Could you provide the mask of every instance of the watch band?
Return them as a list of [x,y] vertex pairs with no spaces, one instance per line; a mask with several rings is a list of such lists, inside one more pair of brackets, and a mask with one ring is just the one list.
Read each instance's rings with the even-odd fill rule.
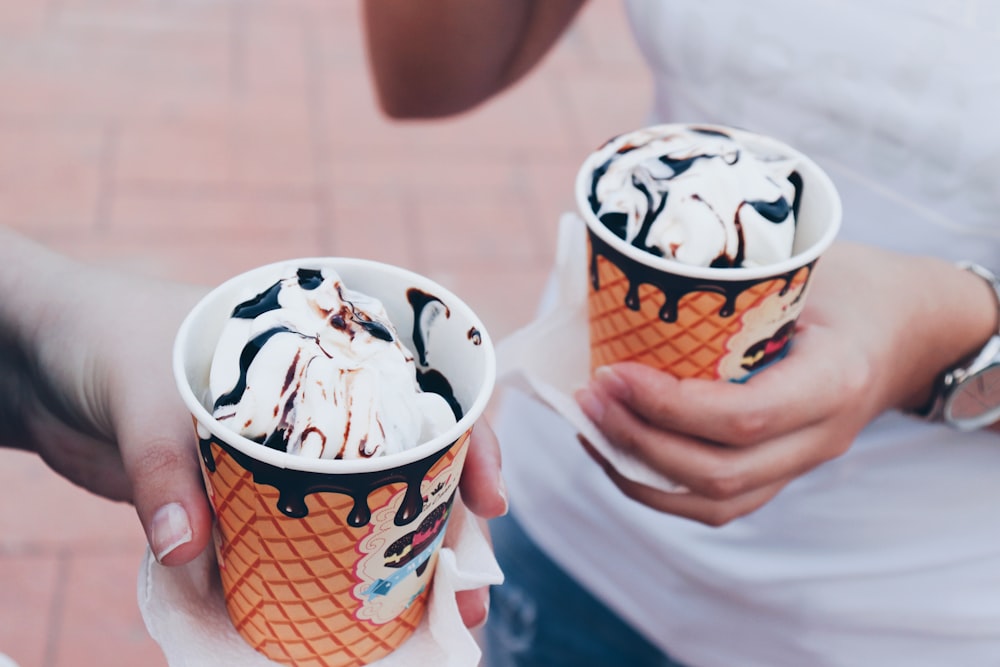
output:
[[993,290],[996,301],[996,324],[995,329],[1000,335],[1000,278],[990,270],[980,265],[970,261],[964,260],[956,263],[957,267],[972,273],[985,281]]
[[[945,401],[947,392],[953,387],[957,375],[966,368],[965,362],[961,366],[947,370],[936,380],[931,399],[924,407],[913,411],[914,414],[930,421],[942,421]],[[974,262],[964,260],[956,263],[957,268],[970,272],[983,280],[992,288],[996,302],[995,336],[1000,335],[1000,278],[990,270]],[[984,346],[984,350],[994,342],[992,337]],[[978,358],[983,351],[973,355],[973,359]]]

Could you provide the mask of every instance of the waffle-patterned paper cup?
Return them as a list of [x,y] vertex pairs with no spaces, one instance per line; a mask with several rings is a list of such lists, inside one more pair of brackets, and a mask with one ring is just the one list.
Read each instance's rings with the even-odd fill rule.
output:
[[[771,265],[745,268],[716,268],[687,265],[649,253],[622,240],[598,219],[589,203],[594,171],[608,157],[597,150],[584,161],[576,177],[575,192],[578,209],[586,223],[588,242],[588,299],[591,369],[618,362],[636,360],[678,376],[743,381],[785,355],[790,344],[816,262],[833,241],[841,223],[841,203],[836,188],[827,174],[806,155],[772,138],[732,128],[699,124],[698,128],[724,132],[743,145],[766,154],[794,158],[802,182],[796,217],[795,241],[791,258]],[[691,125],[658,125],[629,133],[639,142],[641,137],[666,135]]]
[[[431,582],[465,458],[470,430],[485,408],[495,383],[495,357],[491,342],[479,318],[454,294],[420,275],[380,263],[347,258],[309,258],[265,266],[240,275],[216,288],[197,304],[180,327],[174,349],[174,369],[180,392],[193,417],[207,492],[216,516],[216,548],[226,604],[232,623],[249,644],[274,661],[298,667],[352,667],[371,663],[399,647],[414,632],[426,609]],[[406,452],[372,459],[326,460],[302,457],[271,449],[231,432],[211,416],[208,383],[214,347],[233,307],[272,285],[288,267],[334,268],[348,287],[379,299],[415,357],[419,374],[436,388],[449,387],[463,414],[454,428]]]

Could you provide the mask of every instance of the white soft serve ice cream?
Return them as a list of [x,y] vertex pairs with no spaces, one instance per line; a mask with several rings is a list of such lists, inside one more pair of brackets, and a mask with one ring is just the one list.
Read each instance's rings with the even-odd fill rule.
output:
[[781,261],[791,256],[795,229],[795,212],[801,188],[795,160],[781,155],[757,154],[749,147],[739,144],[728,134],[715,128],[671,126],[668,133],[660,133],[655,127],[614,138],[599,150],[588,199],[593,212],[612,232],[629,243],[644,250],[691,265],[722,267],[760,266]]
[[210,390],[216,419],[247,438],[289,453],[318,458],[366,458],[400,452],[429,440],[456,423],[455,415],[443,396],[420,390],[412,353],[402,344],[380,301],[345,287],[333,269],[290,268],[287,274],[260,294],[236,307],[219,340],[210,374]]

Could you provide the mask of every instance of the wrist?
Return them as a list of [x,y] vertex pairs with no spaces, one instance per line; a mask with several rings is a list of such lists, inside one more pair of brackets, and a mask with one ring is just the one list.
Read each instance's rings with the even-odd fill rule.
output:
[[[964,261],[956,264],[956,269],[965,275],[967,284],[963,293],[971,301],[980,305],[971,307],[969,314],[976,317],[964,325],[957,322],[950,324],[953,330],[967,335],[966,339],[971,341],[971,348],[940,370],[931,387],[925,390],[926,398],[912,409],[915,414],[931,421],[943,421],[961,430],[973,430],[995,423],[1000,404],[1000,389],[994,390],[994,385],[1000,388],[1000,279],[989,270],[973,263]],[[984,322],[989,322],[988,328],[984,328]]]
[[905,398],[897,407],[909,412],[919,413],[932,402],[938,382],[946,372],[975,357],[983,347],[998,330],[998,311],[997,296],[987,281],[958,265],[941,260],[925,259],[912,274],[914,280],[907,288],[923,296],[904,336],[910,342],[898,352],[899,363],[909,368],[910,372],[901,374],[909,389],[899,394]]

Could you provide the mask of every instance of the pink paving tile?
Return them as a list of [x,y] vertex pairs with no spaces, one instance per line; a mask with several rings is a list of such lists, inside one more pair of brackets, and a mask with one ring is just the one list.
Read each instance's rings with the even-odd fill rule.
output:
[[[225,122],[237,131],[251,133],[262,133],[266,135],[295,137],[304,135],[314,142],[316,138],[313,131],[314,115],[309,92],[303,91],[293,92],[297,84],[267,84],[268,77],[257,78],[250,74],[246,83],[229,94],[224,100],[225,108],[215,109],[203,108],[201,117],[194,112],[187,117],[196,122],[202,117],[210,127],[212,122]],[[312,145],[314,151],[319,147]]]
[[[103,125],[141,120],[146,122],[231,120],[236,123],[255,118],[277,127],[302,126],[305,120],[304,94],[288,95],[289,83],[278,96],[272,86],[247,87],[248,68],[266,63],[268,53],[237,37],[247,31],[230,31],[229,11],[223,24],[191,20],[192,27],[168,29],[157,23],[156,14],[146,19],[130,19],[127,11],[124,18],[86,23],[82,18],[58,24],[41,38],[26,40],[15,49],[16,58],[0,59],[0,89],[18,92],[5,98],[0,117],[64,119],[69,117]],[[303,47],[297,40],[282,49],[291,53]],[[294,80],[294,70],[286,67],[288,82]],[[277,76],[264,77],[264,81],[276,82]],[[253,63],[247,63],[248,52],[254,54]],[[265,43],[277,49],[273,37]],[[172,6],[176,3],[155,3],[159,7]]]
[[101,170],[106,151],[106,134],[98,129],[62,124],[0,121],[0,224],[23,228],[31,226],[53,226],[73,228],[91,228],[95,220],[101,188]]
[[58,122],[68,119],[100,126],[135,118],[157,119],[203,115],[203,108],[217,109],[220,104],[220,89],[216,86],[166,85],[150,85],[138,91],[136,86],[124,86],[104,76],[65,77],[61,72],[33,72],[21,70],[0,69],[0,90],[17,92],[6,96],[0,114],[1,118],[42,120]]
[[140,237],[101,239],[90,237],[67,237],[49,242],[50,246],[70,256],[131,272],[208,286],[216,285],[237,274],[259,265],[297,257],[331,254],[326,243],[305,243],[301,237],[290,238],[267,245],[254,238],[240,238],[221,246],[212,246],[180,238],[158,240],[152,245],[148,239]]
[[427,275],[454,292],[474,309],[482,320],[492,338],[497,342],[533,320],[541,294],[548,276],[548,268],[528,267],[520,268],[514,267],[496,268],[475,266],[462,268],[432,267],[426,270]]
[[53,609],[57,609],[57,591],[59,587],[63,559],[55,554],[31,552],[23,554],[9,554],[0,549],[0,653],[5,653],[23,667],[43,666],[51,649],[50,635]]
[[221,247],[242,237],[255,239],[262,248],[291,237],[300,237],[303,245],[314,245],[320,237],[321,230],[316,196],[312,193],[301,194],[276,190],[241,188],[212,188],[194,189],[121,186],[109,211],[105,228],[124,238],[141,236],[152,244],[178,237],[194,246],[199,244]]
[[525,197],[529,204],[529,214],[533,231],[546,262],[551,265],[555,258],[559,221],[564,213],[575,211],[574,190],[574,183],[579,165],[585,154],[582,150],[579,156],[555,160],[534,161],[524,166]]
[[338,256],[349,256],[365,258],[392,264],[418,272],[424,266],[416,242],[417,232],[406,196],[380,197],[377,192],[364,192],[349,191],[341,195],[334,195],[331,202],[330,241],[331,253]]
[[[68,549],[122,548],[135,550],[145,545],[145,538],[133,508],[127,504],[108,501],[72,484],[54,472],[35,455],[27,452],[0,449],[0,487],[4,501],[0,505],[0,553],[53,553]],[[8,581],[7,572],[0,568],[0,590]]]
[[166,666],[166,661],[159,647],[148,635],[138,607],[136,589],[136,576],[142,556],[142,551],[129,554],[100,552],[77,554],[67,561],[62,603],[58,616],[52,620],[58,627],[58,639],[50,664],[54,667],[151,667]]
[[[571,202],[571,180],[578,160],[576,156],[538,159],[522,156],[497,156],[476,152],[455,157],[401,151],[394,155],[354,156],[347,150],[330,156],[329,172],[335,201],[372,202],[398,202],[401,207],[420,207],[432,203],[436,207],[449,202],[464,205],[528,204],[533,205],[542,193]],[[539,175],[546,176],[554,165],[562,165],[557,178],[550,176],[538,182]],[[442,243],[450,242],[461,246],[463,238],[455,238],[450,234]],[[534,214],[527,216],[528,224],[532,226],[542,219]],[[442,218],[441,225],[450,225],[446,218]],[[454,224],[464,224],[464,218]]]
[[311,45],[307,40],[308,25],[300,21],[286,21],[274,20],[273,12],[264,13],[259,10],[268,5],[250,4],[237,15],[234,42],[234,85],[238,88],[267,91],[271,95],[297,95],[304,98],[309,84]]
[[196,22],[185,28],[168,28],[154,19],[129,21],[127,12],[116,21],[62,21],[54,18],[46,30],[38,35],[22,36],[5,47],[6,58],[0,59],[0,89],[16,94],[5,95],[2,113],[5,117],[58,119],[73,118],[101,123],[137,115],[164,115],[200,105],[220,90],[228,92],[231,80],[231,47],[228,27]]
[[329,20],[311,23],[309,33],[318,57],[318,63],[322,66],[335,68],[353,65],[359,71],[366,71],[367,55],[360,10],[362,3],[326,3],[329,9],[337,12]]
[[[81,553],[100,560],[111,559],[118,578],[109,583],[96,602],[107,606],[103,615],[118,618],[118,609],[135,609],[135,576],[138,560],[145,548],[145,540],[133,509],[123,503],[112,503],[72,485],[52,471],[36,456],[27,452],[0,450],[0,485],[4,497],[16,501],[0,503],[0,652],[7,652],[24,667],[51,665],[63,642],[62,629],[81,621],[70,617],[78,611],[65,609],[67,584],[71,577],[73,560]],[[124,552],[132,562],[128,567],[117,558]],[[74,665],[126,664],[77,661]]]
[[328,72],[330,84],[325,92],[324,100],[326,131],[331,140],[339,145],[377,155],[403,151],[423,151],[440,155],[467,155],[479,152],[508,155],[528,150],[542,153],[567,150],[572,146],[573,138],[564,121],[558,100],[545,79],[533,76],[486,105],[459,116],[443,120],[399,122],[390,122],[381,113],[377,105],[368,74],[352,67]]
[[515,157],[497,156],[473,150],[461,155],[443,155],[432,152],[401,150],[385,154],[367,154],[338,146],[330,152],[326,171],[331,188],[338,193],[364,192],[371,196],[385,197],[404,193],[409,196],[439,197],[449,199],[455,196],[470,197],[485,192],[505,191],[514,196],[522,178],[523,162]]
[[[52,23],[56,26],[92,25],[116,26],[133,30],[137,29],[202,28],[225,29],[230,25],[232,14],[232,3],[191,0],[160,2],[128,0],[51,0],[47,3]],[[41,0],[32,0],[37,4]]]
[[[522,163],[512,159],[491,159],[487,156],[464,156],[454,159],[418,154],[401,154],[397,157],[361,156],[352,161],[338,154],[331,157],[331,174],[334,230],[337,241],[352,249],[359,243],[367,254],[389,252],[394,257],[418,262],[417,268],[430,268],[435,265],[478,264],[483,261],[532,262],[547,254],[533,254],[526,235],[511,230],[527,230],[530,223],[523,209],[526,191]],[[373,207],[377,207],[378,216],[367,215]],[[502,224],[493,223],[500,215]]]
[[242,185],[255,187],[292,189],[299,193],[311,191],[316,182],[313,150],[306,131],[279,129],[265,123],[234,124],[222,117],[213,123],[180,122],[126,127],[122,130],[115,160],[115,181],[126,186],[157,184],[196,186]]
[[647,74],[639,69],[625,73],[611,72],[582,77],[567,77],[557,84],[562,88],[562,96],[565,101],[567,119],[577,127],[589,150],[615,135],[644,125],[652,103],[651,82]]
[[318,204],[315,197],[242,190],[195,191],[134,189],[117,195],[109,213],[108,227],[99,234],[43,239],[72,256],[146,274],[209,285],[215,284],[256,265],[289,258],[330,253],[329,230],[320,224]]
[[0,3],[0,36],[8,34],[19,34],[35,32],[39,30],[44,26],[47,16],[47,3],[41,0],[26,0],[19,2],[10,2]]
[[8,71],[14,69],[41,75],[58,75],[86,80],[106,80],[141,90],[150,85],[182,82],[187,83],[224,83],[228,80],[231,56],[228,30],[225,26],[193,25],[170,27],[156,21],[128,23],[118,22],[112,23],[56,23],[43,33],[22,41],[16,51],[17,57],[3,62],[3,70]]
[[339,29],[338,35],[351,33],[354,24],[345,20],[358,14],[357,3],[345,2],[329,2],[329,0],[281,0],[281,2],[267,2],[247,3],[247,8],[256,15],[271,21],[321,22],[335,20]]
[[525,265],[533,265],[549,258],[540,255],[538,246],[533,237],[527,211],[522,202],[499,201],[480,198],[467,198],[450,201],[429,201],[413,208],[414,222],[418,229],[417,242],[427,262],[427,268],[439,265],[450,266],[483,266],[516,269]]
[[622,3],[590,2],[585,7],[572,29],[576,39],[581,45],[581,56],[576,63],[590,69],[595,68],[610,68],[620,72],[627,72],[630,68],[645,69],[640,52],[631,36],[631,29]]

